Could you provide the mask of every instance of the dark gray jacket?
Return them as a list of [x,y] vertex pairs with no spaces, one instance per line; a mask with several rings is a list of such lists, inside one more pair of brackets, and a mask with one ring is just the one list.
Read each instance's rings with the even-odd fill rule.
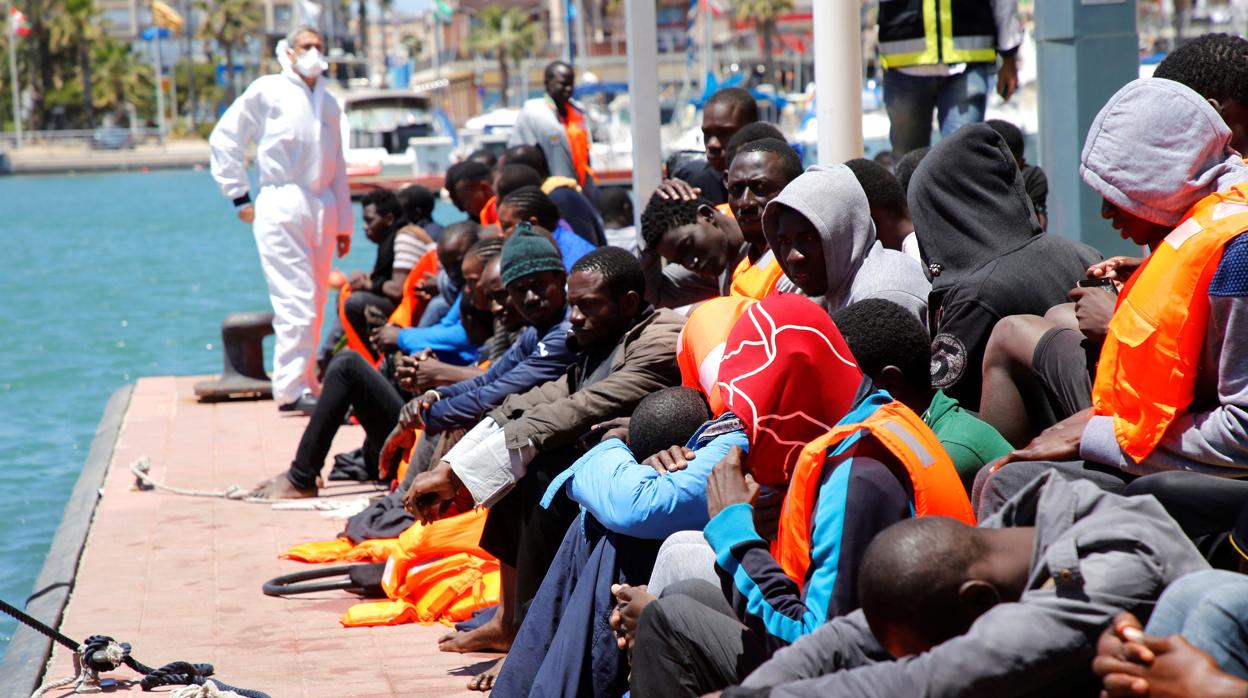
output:
[[846,698],[953,697],[1096,696],[1100,690],[1090,671],[1098,637],[1116,614],[1127,610],[1146,620],[1162,590],[1177,578],[1209,566],[1152,496],[1127,498],[1102,491],[1087,481],[1070,482],[1051,472],[1027,486],[980,526],[988,527],[1035,526],[1038,534],[1028,587],[1019,602],[998,605],[976,621],[967,634],[948,641],[921,655],[894,661],[875,640],[860,610],[836,619],[783,650],[749,676],[742,686],[725,691],[724,698],[743,696]]

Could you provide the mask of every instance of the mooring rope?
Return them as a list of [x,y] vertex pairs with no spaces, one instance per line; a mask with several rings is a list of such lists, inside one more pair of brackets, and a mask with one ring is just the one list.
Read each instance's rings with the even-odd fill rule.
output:
[[277,510],[314,510],[328,512],[351,510],[355,513],[362,509],[360,502],[355,499],[343,501],[322,497],[289,500],[273,499],[248,496],[249,491],[236,484],[232,485],[224,490],[199,490],[172,486],[155,479],[150,475],[151,463],[147,456],[142,456],[129,465],[130,469],[136,478],[136,484],[139,489],[160,491],[183,496],[207,498],[217,498],[249,503],[267,504]]

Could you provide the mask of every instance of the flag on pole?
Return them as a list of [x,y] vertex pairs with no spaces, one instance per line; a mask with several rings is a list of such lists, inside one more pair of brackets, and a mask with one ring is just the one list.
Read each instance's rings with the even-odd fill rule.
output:
[[24,37],[29,36],[31,30],[29,22],[24,14],[16,6],[10,6],[9,11],[9,32],[11,36]]
[[151,8],[153,23],[160,27],[168,29],[176,33],[181,32],[184,25],[184,19],[175,9],[160,0],[152,0]]

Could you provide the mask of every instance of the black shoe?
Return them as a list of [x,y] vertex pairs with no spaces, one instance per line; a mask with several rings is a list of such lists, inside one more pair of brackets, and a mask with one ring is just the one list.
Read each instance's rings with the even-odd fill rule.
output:
[[317,398],[309,393],[304,393],[295,401],[282,405],[278,408],[280,412],[298,412],[304,415],[310,416],[314,411],[317,405]]

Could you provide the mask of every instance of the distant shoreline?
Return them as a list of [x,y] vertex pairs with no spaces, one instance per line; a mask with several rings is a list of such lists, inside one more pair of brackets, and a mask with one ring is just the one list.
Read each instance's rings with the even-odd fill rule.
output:
[[71,174],[79,172],[112,172],[195,168],[209,166],[209,147],[205,141],[172,141],[164,146],[140,146],[135,148],[114,150],[101,150],[39,146],[32,146],[0,152],[0,174],[17,175]]

